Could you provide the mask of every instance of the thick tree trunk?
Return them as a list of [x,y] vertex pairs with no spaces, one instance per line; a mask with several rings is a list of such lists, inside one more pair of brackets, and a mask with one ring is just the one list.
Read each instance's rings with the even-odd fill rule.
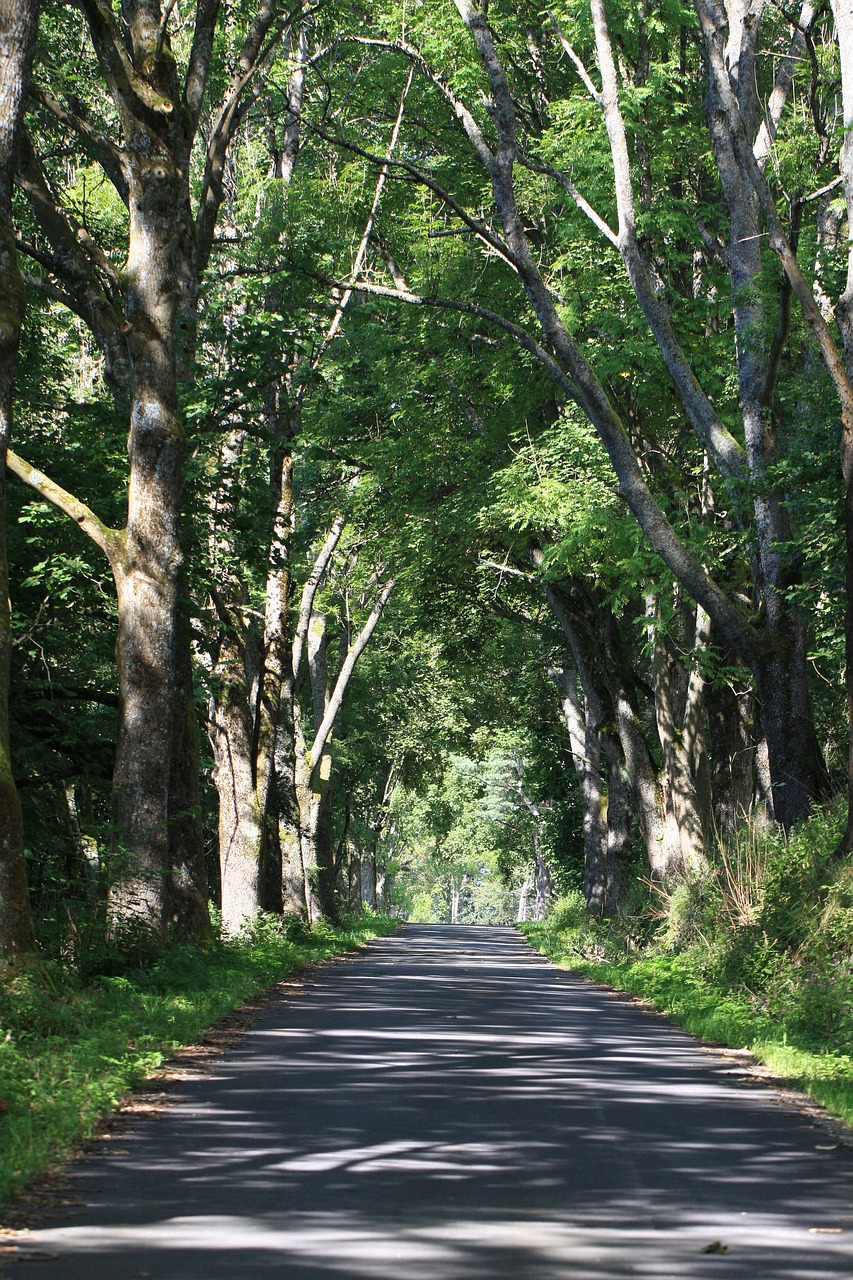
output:
[[[207,925],[199,860],[201,845],[192,779],[198,777],[198,741],[187,721],[190,664],[189,629],[183,618],[184,564],[180,533],[183,498],[184,435],[177,397],[177,319],[180,306],[194,298],[197,270],[189,190],[189,163],[194,126],[182,104],[175,63],[157,2],[127,0],[123,11],[128,51],[138,78],[130,84],[113,72],[112,90],[123,118],[125,175],[128,191],[129,239],[124,298],[125,326],[131,363],[128,514],[117,574],[119,623],[117,646],[120,710],[114,782],[113,849],[117,876],[108,895],[111,927],[137,923],[160,933],[172,928],[192,934]],[[105,65],[115,69],[116,32],[110,17],[93,5],[86,9],[94,43]]]
[[137,163],[131,188],[127,308],[132,378],[128,515],[117,582],[119,619],[117,649],[120,710],[114,781],[113,846],[118,875],[110,890],[109,911],[113,928],[135,921],[161,933],[173,925],[191,932],[196,921],[174,914],[183,894],[170,894],[173,843],[172,822],[186,822],[180,807],[187,795],[174,796],[174,781],[186,772],[198,774],[198,759],[182,761],[180,755],[198,748],[186,725],[189,634],[179,614],[183,588],[183,559],[179,531],[183,500],[184,435],[178,412],[175,360],[176,274],[188,265],[184,247],[189,206],[185,177],[173,160],[161,157],[154,177],[150,172],[154,140],[143,135],[139,144],[147,163]]
[[22,811],[11,763],[9,736],[9,666],[11,650],[11,617],[6,539],[6,453],[12,437],[15,371],[25,306],[24,288],[17,263],[12,215],[12,191],[15,152],[28,85],[38,25],[38,0],[0,0],[0,958],[19,956],[33,950],[35,945],[25,864]]
[[711,744],[712,799],[714,822],[718,835],[724,839],[732,835],[751,815],[755,793],[757,747],[753,733],[753,711],[754,697],[748,673],[743,671],[743,689],[737,691],[729,684],[709,688],[707,692],[708,721]]
[[631,828],[631,803],[630,784],[620,744],[615,734],[608,731],[604,740],[607,762],[607,773],[606,890],[603,908],[605,915],[618,912],[623,903],[628,886],[632,851]]
[[233,634],[225,632],[215,673],[219,684],[212,716],[213,740],[216,763],[215,780],[219,802],[219,843],[222,925],[225,936],[234,936],[243,922],[252,919],[261,908],[261,881],[264,840],[264,815],[259,809],[254,777],[252,727],[249,718],[249,693],[243,656]]

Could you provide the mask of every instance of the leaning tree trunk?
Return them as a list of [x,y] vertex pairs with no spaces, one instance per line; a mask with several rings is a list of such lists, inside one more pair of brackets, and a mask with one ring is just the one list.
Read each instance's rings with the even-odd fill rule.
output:
[[24,286],[18,269],[12,215],[12,193],[15,150],[27,91],[38,24],[38,0],[0,0],[0,957],[22,955],[35,947],[25,864],[23,823],[20,801],[12,769],[9,736],[9,668],[11,649],[11,617],[6,539],[6,454],[13,430],[14,378],[25,306]]

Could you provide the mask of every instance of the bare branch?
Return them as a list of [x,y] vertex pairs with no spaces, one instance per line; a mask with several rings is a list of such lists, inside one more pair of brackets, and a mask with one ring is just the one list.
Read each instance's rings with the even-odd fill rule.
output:
[[360,657],[372,636],[396,584],[396,580],[392,578],[384,584],[373,608],[359,635],[349,649],[342,665],[324,715],[310,748],[310,756],[312,771],[316,770],[324,749],[330,737],[350,679]]
[[32,466],[12,450],[7,450],[7,469],[15,476],[34,490],[45,500],[71,519],[105,554],[114,572],[118,574],[121,564],[122,531],[113,529],[104,524],[91,509],[40,471]]
[[[284,30],[285,22],[280,20],[277,32],[265,47],[266,38],[279,16],[278,0],[261,0],[256,15],[247,32],[230,81],[224,95],[210,136],[205,159],[205,167],[196,223],[199,269],[203,270],[209,259],[216,219],[224,196],[223,177],[228,148],[242,118],[245,90],[276,46]],[[255,91],[261,92],[258,84]]]
[[[409,73],[402,92],[398,112],[392,131],[387,153],[387,159],[380,172],[377,182],[371,207],[353,264],[350,279],[357,282],[364,265],[371,236],[374,230],[379,207],[390,169],[390,162],[396,147],[402,123],[406,101],[414,75],[414,67],[410,67]],[[353,293],[353,285],[348,285],[344,291],[328,329],[311,363],[312,370],[316,370],[324,354],[336,336],[345,310],[349,303]]]
[[72,111],[56,99],[49,91],[33,86],[31,92],[34,99],[47,110],[63,125],[78,135],[88,153],[97,161],[125,204],[128,199],[128,189],[123,170],[120,149],[107,137],[96,129],[80,115]]
[[391,160],[368,151],[349,140],[334,136],[316,124],[305,122],[307,127],[317,136],[379,166],[386,165],[401,170],[433,192],[460,220],[471,231],[485,244],[517,270],[517,265],[506,243],[494,230],[470,215],[458,202],[425,171],[405,160]]
[[[575,387],[551,355],[523,328],[501,315],[474,303],[467,303],[460,300],[423,295],[403,289],[389,287],[363,281],[356,286],[355,292],[369,294],[405,302],[411,305],[429,307],[473,316],[502,329],[516,338],[518,342],[546,367],[553,378],[562,388],[570,399],[577,399]],[[333,287],[346,288],[341,282],[311,273],[313,277]]]
[[593,224],[596,228],[614,247],[619,248],[619,240],[617,235],[605,220],[600,216],[579,191],[566,173],[542,162],[531,160],[523,155],[519,155],[519,162],[526,168],[533,172],[552,177],[558,181],[577,206]]
[[85,242],[66,211],[53,198],[26,130],[22,130],[19,148],[18,184],[27,197],[36,220],[51,248],[49,255],[25,245],[24,250],[57,278],[74,302],[73,310],[84,319],[107,357],[107,374],[116,384],[125,385],[128,376],[127,349],[122,326],[122,313],[105,291],[92,259],[103,267],[104,256],[87,235]]
[[316,559],[311,572],[303,587],[300,609],[294,636],[292,652],[292,671],[295,680],[298,676],[304,653],[305,644],[312,612],[314,597],[341,536],[347,519],[342,515],[338,515],[334,521],[323,545]]
[[[769,185],[755,158],[737,102],[732,91],[724,61],[716,37],[714,22],[705,0],[696,0],[696,6],[703,32],[705,47],[721,103],[725,112],[738,158],[751,181],[763,213],[771,249],[777,254],[806,319],[814,334],[839,397],[846,439],[853,437],[853,384],[847,374],[842,357],[837,347],[811,287],[805,277],[785,232]],[[845,449],[843,454],[848,483],[853,481],[853,451]]]
[[213,38],[220,7],[220,0],[200,0],[197,6],[193,41],[188,62],[184,90],[184,101],[189,112],[193,126],[197,124],[206,89],[213,47]]
[[343,42],[361,44],[401,53],[411,61],[445,98],[451,106],[482,163],[487,168],[494,161],[494,157],[476,120],[468,107],[453,91],[449,84],[429,66],[420,53],[405,41],[391,41],[361,37],[345,37]]
[[769,99],[765,115],[753,147],[753,154],[761,170],[766,166],[794,78],[797,63],[800,59],[806,42],[806,33],[810,30],[816,15],[816,5],[807,0],[802,6],[799,21],[794,30],[788,54],[781,60],[777,69],[774,86]]
[[562,31],[553,15],[549,12],[549,18],[556,35],[564,51],[572,62],[579,76],[586,88],[590,96],[598,105],[602,106],[602,94],[597,90],[582,61]]
[[654,288],[649,265],[637,236],[634,201],[627,136],[619,102],[619,85],[603,0],[590,0],[595,34],[597,57],[603,85],[598,101],[602,110],[610,144],[619,225],[618,246],[633,290],[665,361],[685,411],[698,437],[723,475],[735,477],[744,473],[746,463],[744,450],[722,421],[699,383],[675,333],[668,308]]

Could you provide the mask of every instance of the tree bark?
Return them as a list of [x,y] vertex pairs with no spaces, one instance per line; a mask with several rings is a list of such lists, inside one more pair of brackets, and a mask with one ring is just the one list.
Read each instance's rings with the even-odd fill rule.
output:
[[[128,190],[129,238],[124,309],[131,366],[128,513],[117,580],[119,623],[116,649],[120,695],[120,708],[113,795],[113,851],[118,873],[108,895],[111,928],[137,922],[162,934],[172,927],[193,933],[204,910],[194,900],[207,897],[197,857],[202,843],[186,813],[187,794],[174,794],[176,780],[198,772],[198,758],[182,761],[181,753],[197,751],[197,742],[186,726],[190,635],[180,616],[186,593],[180,527],[183,504],[184,431],[177,405],[177,320],[180,300],[194,292],[196,267],[188,182],[192,138],[180,100],[173,56],[161,36],[159,4],[126,3],[125,14],[134,66],[154,101],[141,111],[138,86],[115,93],[125,132],[124,159]],[[103,61],[114,54],[117,35],[95,3],[85,5],[96,48]]]
[[[659,783],[663,800],[665,864],[664,875],[668,878],[684,874],[694,874],[704,866],[706,861],[704,835],[700,809],[689,756],[681,729],[676,720],[666,653],[660,626],[660,606],[657,597],[649,597],[647,601],[649,640],[652,652],[652,674],[655,697],[655,713],[663,760]],[[690,708],[691,717],[698,715],[694,707]]]
[[[849,379],[853,382],[853,240],[850,229],[853,225],[853,10],[848,0],[833,0],[832,6],[840,54],[842,94],[843,129],[840,157],[840,170],[844,189],[848,229],[848,254],[846,284],[835,310],[842,338],[845,367]],[[847,773],[848,809],[846,828],[837,852],[840,856],[853,853],[853,422],[844,417],[841,444],[841,462],[845,485],[845,544],[846,554],[845,577],[845,618],[846,686],[848,725],[848,750]]]
[[17,261],[12,213],[12,193],[15,155],[30,75],[38,25],[39,0],[0,0],[0,959],[21,957],[36,948],[26,873],[22,812],[10,755],[9,728],[9,669],[12,639],[8,563],[6,545],[6,455],[12,437],[14,402],[14,379],[25,307],[25,292]]

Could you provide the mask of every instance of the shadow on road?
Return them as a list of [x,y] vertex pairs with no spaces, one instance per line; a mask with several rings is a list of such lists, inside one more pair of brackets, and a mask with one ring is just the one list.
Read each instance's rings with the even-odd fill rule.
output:
[[302,994],[283,1000],[212,1073],[181,1084],[175,1105],[159,1119],[141,1122],[97,1157],[79,1162],[72,1179],[88,1210],[32,1233],[27,1280],[154,1276],[161,1280],[284,1277],[288,1280],[457,1280],[466,1277],[524,1280],[608,1280],[623,1276],[795,1280],[853,1276],[852,1155],[741,1072],[663,1022],[542,961],[513,930],[414,926],[317,975]]

